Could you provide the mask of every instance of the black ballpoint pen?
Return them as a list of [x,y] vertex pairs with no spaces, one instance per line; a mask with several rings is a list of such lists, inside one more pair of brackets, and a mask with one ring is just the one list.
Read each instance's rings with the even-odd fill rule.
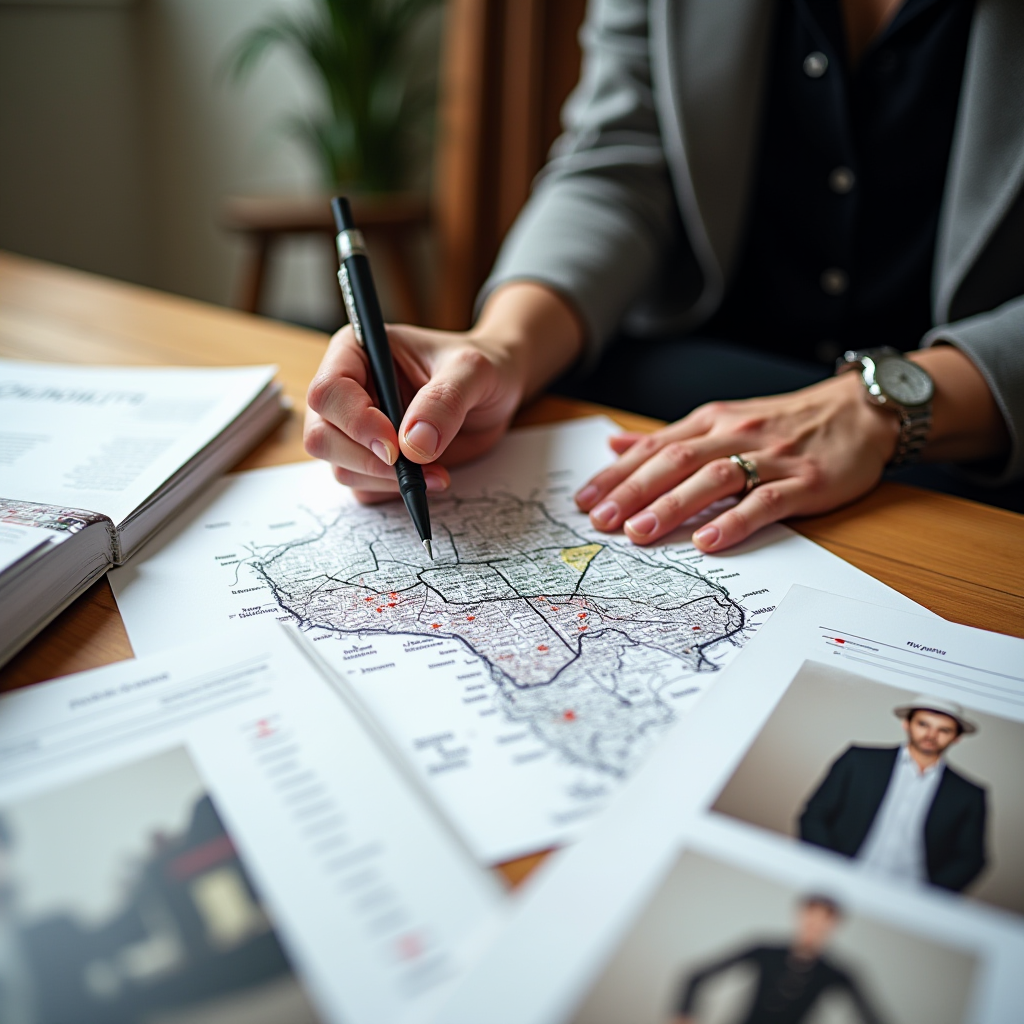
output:
[[[338,278],[348,318],[358,342],[366,351],[380,407],[398,432],[405,412],[398,388],[394,364],[362,234],[355,227],[349,203],[345,197],[335,197],[330,201],[337,232],[336,241],[340,263]],[[426,494],[426,486],[422,467],[399,453],[395,463],[395,469],[402,497],[428,556],[433,559],[431,529]]]

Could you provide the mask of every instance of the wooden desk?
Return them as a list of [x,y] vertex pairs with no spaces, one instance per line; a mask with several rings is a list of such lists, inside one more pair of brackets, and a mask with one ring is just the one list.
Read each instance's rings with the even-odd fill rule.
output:
[[[18,257],[0,253],[0,356],[41,361],[143,365],[227,365],[245,363],[277,363],[280,378],[297,411],[238,467],[243,469],[305,460],[300,437],[306,387],[321,359],[327,338],[318,333]],[[800,532],[947,619],[1024,637],[1024,516],[904,486],[887,483],[854,505],[834,513],[791,523]],[[133,654],[107,580],[101,580],[0,671],[0,691],[131,657]],[[549,423],[604,411],[628,429],[653,430],[656,421],[574,401],[545,396],[518,415],[517,425]],[[538,862],[534,856],[505,867],[506,876],[517,882]]]

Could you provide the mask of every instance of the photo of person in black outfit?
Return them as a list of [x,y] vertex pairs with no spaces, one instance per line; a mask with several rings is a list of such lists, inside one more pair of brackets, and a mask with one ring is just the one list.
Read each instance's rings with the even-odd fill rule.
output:
[[869,1002],[853,974],[825,953],[829,941],[842,919],[840,907],[826,896],[812,895],[801,900],[798,908],[795,931],[791,940],[783,943],[754,945],[715,961],[691,974],[682,989],[674,1018],[675,1024],[697,1024],[700,1018],[696,1011],[705,982],[741,965],[754,968],[756,989],[743,1014],[734,1024],[799,1024],[815,1013],[823,996],[845,996],[858,1019],[868,1024],[881,1024],[882,1019]]
[[978,957],[963,945],[952,946],[932,922],[897,925],[863,901],[868,888],[834,862],[819,874],[809,862],[823,860],[791,843],[773,853],[765,847],[754,859],[733,860],[730,854],[742,846],[735,834],[714,839],[715,849],[687,847],[627,924],[612,953],[571,1016],[572,1024],[901,1024],[967,1024],[979,966]]
[[866,868],[911,882],[927,882],[959,893],[979,877],[985,865],[986,789],[946,765],[943,754],[966,735],[976,732],[976,726],[956,703],[921,695],[893,710],[902,720],[907,742],[902,746],[882,747],[851,745],[831,766],[826,777],[809,798],[799,818],[799,838],[861,862]]

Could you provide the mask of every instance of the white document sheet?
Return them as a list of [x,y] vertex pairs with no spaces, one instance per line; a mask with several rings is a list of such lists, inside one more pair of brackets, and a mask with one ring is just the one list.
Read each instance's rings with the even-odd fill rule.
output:
[[273,377],[275,366],[212,369],[79,367],[0,360],[0,496],[98,512],[119,524],[227,426],[251,403]]
[[[686,984],[702,969],[751,947],[788,944],[801,901],[816,894],[834,900],[843,911],[824,954],[853,978],[882,1021],[1004,1024],[1018,1018],[1024,1001],[1024,797],[1024,641],[795,586],[780,607],[693,714],[674,731],[580,844],[559,854],[529,882],[508,926],[434,1020],[439,1024],[533,1024],[621,1022],[661,1024],[678,1012]],[[921,699],[955,701],[978,729],[945,749],[943,769],[960,777],[939,784],[962,794],[968,783],[985,791],[985,826],[965,810],[969,802],[936,794],[929,805],[927,855],[945,872],[983,835],[986,863],[960,891],[895,876],[801,838],[801,816],[837,759],[851,747],[893,750],[905,740],[896,709]],[[728,1022],[748,1018],[724,1012],[712,1018],[711,988],[696,1019]],[[836,821],[857,808],[850,804],[830,810]]]
[[286,1021],[290,1024],[378,1024],[401,1021],[449,985],[503,895],[493,877],[481,870],[438,812],[418,794],[415,779],[376,743],[359,715],[322,674],[298,633],[267,623],[262,631],[86,672],[2,697],[0,707],[0,879],[5,895],[0,922],[0,1019],[26,1024],[39,1020]]
[[429,563],[401,502],[360,508],[324,464],[311,463],[243,473],[225,480],[190,518],[155,541],[136,562],[110,576],[135,651],[157,651],[185,636],[241,632],[266,616],[298,623],[383,723],[484,862],[500,862],[571,840],[641,763],[679,714],[688,710],[795,583],[827,587],[899,608],[917,608],[912,602],[783,526],[771,527],[732,553],[704,557],[681,532],[678,540],[644,549],[594,530],[572,502],[573,492],[612,458],[606,440],[617,428],[605,418],[513,432],[487,460],[455,472],[452,494],[430,500],[436,561]]
[[32,527],[11,524],[0,521],[0,574],[9,569],[37,550],[50,544],[52,540],[64,539],[62,535]]

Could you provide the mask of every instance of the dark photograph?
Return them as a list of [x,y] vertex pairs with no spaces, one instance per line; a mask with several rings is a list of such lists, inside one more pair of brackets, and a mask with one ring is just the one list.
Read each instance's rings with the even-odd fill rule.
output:
[[960,1024],[964,1021],[977,964],[972,955],[902,931],[845,907],[830,893],[798,890],[692,851],[685,851],[655,893],[576,1014],[574,1024],[814,1024]]
[[7,1024],[315,1024],[319,1021],[294,973],[259,896],[187,751],[181,747],[0,808],[0,1021]]
[[1024,725],[968,709],[948,699],[891,687],[821,663],[805,662],[715,802],[715,811],[832,851],[875,876],[902,884],[931,886],[963,894],[1024,915],[1024,811],[1017,796],[1024,771]]

